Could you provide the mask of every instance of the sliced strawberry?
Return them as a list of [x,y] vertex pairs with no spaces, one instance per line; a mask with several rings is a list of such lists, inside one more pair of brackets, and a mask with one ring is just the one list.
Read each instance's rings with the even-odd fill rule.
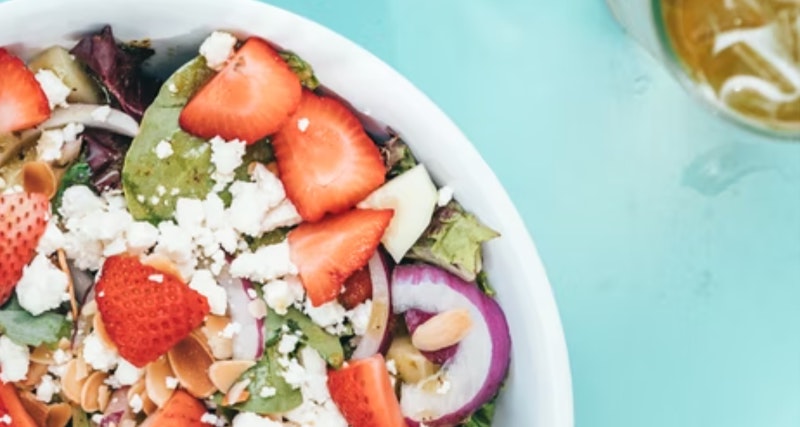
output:
[[228,62],[226,66],[195,94],[180,114],[180,126],[191,134],[208,139],[219,136],[227,140],[237,139],[252,143],[278,131],[297,107],[300,101],[302,91],[299,79],[274,49],[264,40],[254,37],[247,40]]
[[146,419],[142,426],[153,427],[207,427],[210,425],[202,421],[202,417],[207,411],[203,403],[183,390],[178,390],[167,401],[161,409]]
[[158,358],[186,337],[201,324],[204,318],[209,312],[209,306],[206,298],[190,288],[177,277],[143,264],[137,257],[120,255],[111,257],[106,260],[96,287],[96,301],[108,335],[112,342],[116,345],[121,356],[138,367],[142,367]]
[[345,106],[335,99],[318,96],[306,90],[299,107],[286,124],[274,137],[273,144],[280,174],[288,197],[295,205],[301,216],[308,221],[318,221],[327,213],[340,213],[351,208],[384,183],[386,170],[378,149],[366,133],[359,121]]
[[369,358],[351,362],[341,370],[329,372],[327,384],[332,398],[348,423],[352,427],[407,427],[403,416],[382,355],[378,354]]
[[0,419],[4,419],[8,420],[7,424],[12,427],[38,427],[32,416],[28,414],[21,401],[17,390],[12,383],[0,383]]
[[38,193],[14,193],[10,194],[0,195],[0,305],[8,300],[21,277],[25,266],[33,259],[38,243],[46,228],[49,215],[49,201],[45,195]]
[[10,54],[7,50],[0,48],[0,134],[26,129],[38,125],[49,117],[51,113],[46,95],[38,82],[22,60]]
[[336,299],[341,291],[345,280],[358,270],[364,267],[375,252],[386,228],[393,217],[393,210],[366,210],[356,209],[345,213],[329,217],[317,223],[304,223],[289,233],[290,256],[293,263],[298,266],[300,278],[312,304],[318,306]]
[[345,308],[349,310],[372,298],[372,284],[368,266],[358,270],[347,279],[344,284],[344,290],[338,297],[339,303]]

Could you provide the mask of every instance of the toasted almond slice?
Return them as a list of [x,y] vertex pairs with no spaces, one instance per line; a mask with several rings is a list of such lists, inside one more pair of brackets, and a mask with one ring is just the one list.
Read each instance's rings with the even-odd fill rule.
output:
[[255,361],[241,360],[231,360],[229,361],[218,361],[212,364],[209,369],[209,377],[211,381],[218,390],[224,393],[228,392],[237,380],[241,378],[242,374],[255,365]]
[[48,368],[48,365],[34,362],[29,365],[27,374],[25,379],[19,383],[23,388],[32,388],[36,386],[47,372]]
[[158,407],[162,407],[172,395],[176,389],[167,387],[167,377],[174,377],[173,371],[166,357],[162,357],[148,364],[145,370],[145,388],[148,396]]
[[230,319],[226,317],[210,315],[206,319],[205,323],[201,330],[215,359],[220,360],[230,359],[233,355],[233,339],[222,336],[222,332],[230,323]]
[[85,361],[81,358],[76,358],[69,361],[66,366],[64,374],[61,378],[61,386],[62,392],[67,399],[75,403],[81,403],[81,392],[87,376],[88,370]]
[[128,401],[132,400],[134,395],[138,395],[143,398],[147,393],[145,383],[145,378],[144,376],[141,378],[128,389],[126,396]]
[[30,361],[41,364],[46,365],[50,365],[54,363],[53,356],[53,352],[47,345],[43,344],[33,350],[30,355]]
[[64,427],[71,421],[72,415],[72,409],[71,405],[62,402],[48,406],[48,411],[47,416],[46,427]]
[[105,410],[110,402],[111,396],[111,391],[108,385],[104,384],[98,388],[98,403],[100,412]]
[[[104,385],[104,381],[109,377],[106,373],[99,371],[95,371],[87,378],[81,389],[80,404],[84,411],[89,413],[99,411],[101,410],[100,405],[100,388]],[[106,392],[108,391],[106,386]]]
[[222,403],[225,406],[230,406],[246,401],[250,395],[247,389],[252,380],[248,379],[244,379],[233,384],[223,398]]
[[100,339],[104,342],[105,346],[111,349],[116,349],[116,346],[110,338],[105,327],[99,312],[94,315],[92,320],[93,324],[93,329],[97,334]]
[[146,393],[142,398],[143,404],[142,408],[143,412],[147,415],[150,415],[157,411],[159,408],[149,397]]
[[418,349],[422,351],[436,351],[457,344],[468,334],[472,327],[472,320],[468,309],[453,309],[438,314],[428,320],[417,328],[412,335],[412,344]]
[[176,265],[170,259],[163,255],[159,254],[152,254],[142,259],[142,263],[162,272],[176,277],[185,282],[185,279]]
[[23,187],[27,193],[41,193],[51,198],[55,195],[58,187],[58,181],[52,168],[48,163],[41,161],[26,162],[22,168]]
[[79,310],[77,298],[75,294],[74,284],[65,251],[62,249],[57,249],[57,256],[59,267],[66,276],[68,280],[68,291],[70,298],[70,302],[72,317],[74,319],[78,319],[79,314]]
[[43,426],[46,422],[48,409],[46,404],[36,399],[33,393],[28,391],[24,391],[18,394],[21,403],[25,410],[33,419],[36,425]]
[[196,334],[191,334],[176,345],[168,352],[167,357],[172,368],[181,385],[190,393],[196,397],[203,398],[210,396],[217,389],[209,378],[209,369],[215,360],[209,348],[205,345],[200,337]]
[[136,421],[129,419],[125,419],[124,421],[123,419],[119,425],[119,427],[136,427]]

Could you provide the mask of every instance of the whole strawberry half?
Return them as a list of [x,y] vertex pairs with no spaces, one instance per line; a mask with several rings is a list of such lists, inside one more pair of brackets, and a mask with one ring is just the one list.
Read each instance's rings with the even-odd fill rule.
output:
[[96,287],[96,301],[109,337],[117,347],[120,355],[137,367],[142,367],[164,354],[198,327],[209,312],[209,305],[205,298],[175,276],[145,265],[136,257],[125,255],[112,256],[106,260]]
[[34,257],[38,243],[46,228],[49,215],[49,201],[45,195],[38,193],[15,193],[0,195],[0,304],[6,302],[11,295],[15,286],[20,279],[24,268]]

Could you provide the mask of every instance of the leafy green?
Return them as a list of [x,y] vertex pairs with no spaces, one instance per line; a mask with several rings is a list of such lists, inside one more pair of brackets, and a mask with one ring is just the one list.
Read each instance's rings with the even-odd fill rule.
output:
[[468,281],[474,281],[482,268],[482,243],[500,236],[497,232],[484,225],[473,214],[466,212],[456,201],[451,201],[449,204],[437,210],[431,223],[426,231],[409,252],[408,257],[433,264],[439,266]]
[[485,272],[486,271],[482,271],[477,274],[476,283],[483,293],[488,296],[492,297],[496,296],[496,291],[492,286],[489,281],[488,276]]
[[281,243],[286,239],[291,228],[289,227],[281,227],[255,238],[248,238],[248,245],[252,251],[255,251],[261,247]]
[[246,150],[244,155],[242,158],[242,164],[235,172],[235,179],[242,181],[250,181],[248,170],[249,165],[253,162],[258,162],[264,164],[270,163],[275,160],[274,151],[271,143],[268,138],[246,146]]
[[283,325],[287,325],[291,331],[299,331],[302,333],[301,342],[316,350],[325,361],[334,368],[340,368],[344,361],[344,350],[339,338],[328,333],[300,311],[294,308],[290,308],[285,316],[280,315],[270,309],[267,316],[266,325],[266,339],[267,345],[272,345],[278,342],[282,333]]
[[81,157],[78,161],[71,165],[66,171],[61,181],[53,202],[52,207],[53,211],[57,212],[61,205],[63,195],[67,188],[76,185],[83,185],[90,186],[92,175],[92,171],[88,163],[84,157]]
[[[301,405],[303,400],[301,391],[290,386],[281,375],[282,369],[278,363],[280,356],[276,346],[268,346],[263,357],[251,368],[242,375],[241,380],[250,380],[248,390],[250,395],[247,401],[233,406],[236,410],[267,414],[271,414],[287,412]],[[274,388],[276,392],[272,397],[261,397],[261,390],[266,387]]]
[[70,336],[71,324],[64,315],[53,312],[47,312],[35,317],[20,306],[15,295],[0,310],[0,331],[18,345],[38,346],[42,344],[55,344],[63,337]]
[[287,63],[291,69],[298,77],[302,85],[311,90],[314,90],[318,88],[320,84],[314,73],[313,69],[310,64],[305,61],[297,55],[291,52],[281,52],[280,55]]
[[461,424],[458,426],[463,427],[491,427],[493,418],[494,418],[496,407],[496,398],[485,404],[480,408]]
[[[199,56],[182,67],[166,81],[155,100],[145,113],[138,136],[134,139],[126,157],[123,172],[123,187],[129,210],[135,219],[156,223],[171,217],[178,197],[204,198],[213,186],[210,144],[181,130],[178,120],[182,109],[192,95],[215,74],[207,67],[203,58]],[[154,149],[162,141],[170,141],[174,153],[165,159],[158,159]],[[167,194],[159,194],[158,188],[166,186]],[[174,188],[180,189],[179,194],[171,194]],[[157,203],[151,203],[153,197],[157,197]]]
[[88,414],[78,407],[73,407],[72,410],[71,427],[89,427],[91,426]]
[[395,135],[383,145],[379,147],[387,170],[387,178],[391,179],[411,169],[419,163],[415,159],[411,150],[405,142]]

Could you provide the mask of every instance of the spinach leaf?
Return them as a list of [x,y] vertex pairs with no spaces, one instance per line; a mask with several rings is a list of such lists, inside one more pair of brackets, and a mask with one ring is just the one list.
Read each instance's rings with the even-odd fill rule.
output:
[[291,52],[281,52],[280,55],[298,77],[302,85],[311,90],[315,90],[321,85],[314,73],[312,66],[297,55]]
[[64,315],[53,312],[47,312],[35,317],[20,306],[15,295],[0,310],[0,331],[18,345],[38,346],[42,344],[55,344],[63,337],[68,337],[71,330],[71,324]]
[[[182,109],[192,95],[215,74],[207,67],[203,58],[198,57],[185,65],[169,78],[152,104],[145,113],[138,136],[134,139],[126,157],[123,172],[123,187],[129,210],[135,219],[157,223],[172,216],[177,198],[186,197],[203,199],[213,186],[210,145],[204,140],[193,136],[181,130],[178,120]],[[165,159],[159,159],[154,149],[162,141],[171,142],[173,154]],[[177,194],[173,194],[173,189],[178,189]]]
[[[251,368],[244,373],[240,379],[249,381],[248,390],[250,395],[247,401],[233,406],[236,410],[266,414],[284,413],[301,405],[303,400],[301,391],[289,385],[280,374],[283,369],[278,363],[280,356],[276,346],[271,346],[266,349],[263,357]],[[262,397],[261,392],[265,387],[274,388],[275,394],[269,397]]]
[[495,412],[496,406],[496,402],[493,398],[493,400],[485,404],[474,413],[465,421],[458,426],[462,427],[491,427]]
[[477,276],[476,283],[483,293],[490,297],[496,296],[496,291],[492,286],[489,281],[488,276],[485,271],[481,271]]
[[52,208],[53,212],[58,212],[62,202],[63,195],[67,188],[76,185],[81,185],[90,186],[92,175],[92,171],[84,156],[75,163],[70,166],[66,171],[62,179],[52,204]]
[[282,316],[269,309],[266,322],[266,337],[267,345],[273,345],[278,342],[282,333],[282,329],[284,324],[288,326],[291,331],[300,331],[302,335],[300,342],[305,344],[316,350],[325,361],[331,366],[338,369],[344,362],[344,350],[338,337],[331,335],[322,328],[314,323],[311,319],[295,308],[290,308],[286,315]]

